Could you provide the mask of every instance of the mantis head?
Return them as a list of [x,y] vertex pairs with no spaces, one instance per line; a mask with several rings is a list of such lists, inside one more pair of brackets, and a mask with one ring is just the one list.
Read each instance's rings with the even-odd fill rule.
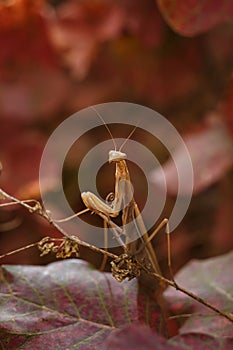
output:
[[114,150],[110,150],[112,151],[109,151],[109,163],[114,162],[116,162],[127,158],[127,155],[125,153],[118,151]]

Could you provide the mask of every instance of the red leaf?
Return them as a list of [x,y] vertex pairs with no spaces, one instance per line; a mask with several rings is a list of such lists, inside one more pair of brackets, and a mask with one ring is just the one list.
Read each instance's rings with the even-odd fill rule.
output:
[[97,45],[107,40],[113,40],[118,36],[122,28],[124,18],[124,14],[121,8],[114,3],[114,1],[108,1],[104,0],[100,1],[90,1],[90,0],[82,2],[72,0],[67,2],[63,2],[56,10],[56,20],[51,19],[49,26],[52,40],[54,45],[61,54],[65,62],[71,69],[75,77],[79,79],[86,77],[92,62],[96,57]]
[[[186,289],[196,294],[221,310],[229,313],[232,312],[232,295],[233,281],[231,277],[232,273],[233,253],[231,253],[221,256],[203,261],[192,261],[178,273],[175,279],[177,283]],[[188,313],[186,312],[192,310],[196,313],[190,315],[180,330],[180,334],[195,333],[205,334],[217,337],[228,337],[233,339],[233,326],[231,322],[216,313],[212,313],[211,310],[184,294],[169,287],[164,293],[167,300],[170,304],[172,309],[180,313]]]
[[38,181],[39,167],[41,156],[45,142],[44,137],[40,132],[25,127],[24,125],[15,123],[12,121],[1,120],[1,127],[0,150],[0,157],[3,169],[0,180],[1,182],[1,186],[11,193],[14,194],[21,192],[23,198],[32,191],[27,191],[31,186],[35,188],[34,195],[38,196],[39,190],[39,185],[35,183]]
[[200,33],[204,32],[219,24],[233,19],[233,2],[230,0],[221,1],[223,0],[214,0],[216,1],[208,0],[203,1],[201,0],[157,0],[158,5],[164,17],[168,23],[174,30],[183,35],[189,36],[193,36]]
[[191,350],[191,349],[196,350],[231,350],[233,346],[233,340],[231,339],[220,338],[204,335],[206,334],[194,334],[190,333],[192,334],[182,334],[172,339],[168,342],[175,345],[176,344],[179,346],[178,349]]
[[223,99],[222,104],[220,107],[220,111],[221,115],[227,126],[229,131],[233,134],[233,74],[226,90],[225,98]]
[[[101,348],[104,341],[108,335],[127,324],[138,322],[139,316],[137,306],[137,280],[127,281],[120,284],[108,273],[102,273],[93,269],[81,260],[67,260],[60,262],[56,262],[45,267],[39,266],[5,266],[1,271],[1,290],[0,323],[2,338],[2,346],[11,350],[21,346],[25,349],[62,349],[74,347],[79,343],[79,349],[85,349]],[[147,310],[142,311],[150,317],[150,308],[147,303]]]
[[142,325],[129,325],[116,332],[109,336],[107,340],[105,345],[104,350],[123,350],[127,349],[142,350],[174,350],[178,348],[167,343],[167,341],[151,330],[148,326]]
[[128,31],[134,36],[138,37],[143,44],[147,47],[154,47],[159,48],[165,38],[165,27],[162,19],[155,2],[153,1],[142,2],[141,0],[133,0],[135,1],[128,0],[124,0],[121,4],[125,9],[125,25]]
[[127,325],[120,330],[114,333],[109,336],[106,342],[103,350],[123,350],[127,349],[142,350],[200,350],[231,350],[233,345],[232,340],[228,339],[223,339],[209,336],[201,334],[193,334],[179,335],[175,337],[168,340],[168,341],[162,338],[148,327],[143,325]]
[[15,120],[30,121],[33,119],[43,119],[50,118],[57,113],[65,101],[70,87],[66,78],[56,67],[51,68],[38,62],[36,63],[32,62],[26,67],[15,66],[15,71],[11,72],[11,79],[15,81],[10,83],[6,80],[1,80],[1,89],[0,96],[1,104],[0,109],[1,115]]
[[[193,193],[198,193],[205,189],[222,178],[231,167],[233,162],[233,154],[232,141],[223,123],[217,118],[212,118],[211,122],[205,129],[186,136],[184,140],[189,151],[193,167],[194,177],[194,182]],[[167,185],[167,191],[172,195],[176,195],[178,190],[177,185],[177,170],[172,158],[164,164],[163,169]],[[182,170],[182,178],[187,179],[185,166],[182,167],[183,161],[183,148],[174,149],[174,155],[177,162]],[[161,172],[154,170],[151,176],[153,182],[159,187],[164,178],[161,178]],[[184,181],[183,186],[183,196],[187,193]]]
[[0,75],[1,79],[0,88],[0,115],[18,119],[30,119],[41,116],[46,117],[58,111],[62,104],[66,98],[69,85],[68,80],[64,73],[60,71],[59,62],[55,51],[49,36],[47,21],[41,14],[46,12],[43,0],[33,2],[26,0],[16,0],[18,1],[0,3]]
[[229,176],[224,182],[222,188],[220,200],[220,204],[217,211],[214,219],[214,223],[213,228],[211,234],[212,241],[212,245],[215,249],[214,250],[214,254],[218,255],[221,253],[229,251],[229,249],[233,249],[232,225],[232,214],[233,194],[231,190],[232,184],[232,180]]

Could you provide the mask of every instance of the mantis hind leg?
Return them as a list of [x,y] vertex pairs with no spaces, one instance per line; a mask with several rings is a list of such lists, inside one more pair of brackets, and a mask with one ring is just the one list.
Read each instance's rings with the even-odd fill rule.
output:
[[164,218],[161,222],[155,229],[149,237],[147,241],[148,244],[165,225],[165,231],[167,235],[167,262],[171,279],[175,284],[173,269],[172,271],[171,254],[171,246],[170,235],[169,224],[169,220],[166,218]]
[[[108,225],[106,220],[104,220],[104,249],[107,253],[108,249]],[[104,271],[104,269],[105,269],[108,257],[107,254],[104,254],[103,257],[101,264],[99,269],[101,270],[99,271]]]

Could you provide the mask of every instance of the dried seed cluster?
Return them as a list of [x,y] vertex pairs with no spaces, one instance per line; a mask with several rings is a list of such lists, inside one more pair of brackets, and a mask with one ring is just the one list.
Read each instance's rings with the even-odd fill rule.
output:
[[112,265],[111,271],[113,276],[118,282],[122,282],[124,279],[128,278],[128,280],[139,277],[140,273],[140,269],[135,258],[133,256],[129,256],[129,255],[125,253],[123,254],[122,254],[117,258],[111,262],[111,267]]
[[50,253],[54,253],[56,254],[56,258],[67,258],[71,256],[73,253],[77,258],[79,255],[79,247],[78,243],[71,239],[67,237],[63,238],[60,244],[58,245],[55,244],[54,240],[49,237],[44,237],[38,244],[38,248],[41,252],[40,256],[42,256],[46,255]]

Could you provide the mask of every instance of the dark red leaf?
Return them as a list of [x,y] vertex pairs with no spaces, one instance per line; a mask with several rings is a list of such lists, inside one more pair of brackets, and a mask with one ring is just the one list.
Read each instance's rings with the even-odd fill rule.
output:
[[221,195],[220,202],[214,221],[214,225],[211,234],[214,250],[214,254],[218,255],[222,252],[230,251],[228,250],[233,248],[232,225],[232,215],[233,195],[232,191],[228,189],[230,189],[232,184],[232,180],[229,176],[223,183]]
[[66,97],[70,86],[67,78],[64,73],[60,70],[59,61],[49,35],[47,19],[41,15],[46,13],[43,0],[33,2],[26,0],[19,0],[11,2],[5,2],[0,4],[0,74],[1,79],[0,88],[0,112],[2,116],[10,117],[16,119],[31,120],[43,116],[43,118],[47,117],[58,111]]
[[203,334],[193,333],[189,333],[191,334],[182,334],[169,340],[169,343],[176,345],[177,343],[178,349],[191,350],[231,350],[233,346],[233,341],[232,339],[224,338],[219,338],[210,336]]
[[[194,176],[194,182],[193,193],[197,194],[222,178],[228,170],[232,167],[233,161],[233,150],[231,138],[225,126],[217,117],[213,116],[208,123],[208,126],[203,129],[183,137],[190,155],[192,163]],[[165,177],[167,185],[167,190],[169,194],[176,195],[178,190],[177,170],[172,158],[166,162],[163,167]],[[182,179],[187,179],[186,173],[187,167],[182,166],[184,157],[183,148],[174,149],[174,157],[181,170],[182,168]],[[153,182],[160,188],[162,180],[160,171],[155,170],[151,176]],[[185,182],[183,182],[183,196],[189,192],[185,188]]]
[[65,2],[56,8],[56,20],[51,19],[49,23],[49,27],[52,41],[54,45],[60,53],[66,65],[71,68],[73,75],[79,80],[86,77],[92,62],[96,57],[97,45],[107,40],[113,40],[118,36],[122,28],[124,18],[124,14],[121,8],[113,1],[108,1],[104,0],[100,1],[90,1],[90,0],[82,2],[72,0]]
[[181,0],[157,0],[158,5],[164,17],[171,27],[180,34],[188,36],[192,36],[208,30],[220,23],[222,23],[233,19],[233,4],[231,0],[214,0],[216,1],[208,0],[204,1],[200,0],[189,0],[185,1]]
[[162,338],[148,327],[144,325],[129,325],[124,327],[120,330],[110,335],[107,340],[103,349],[104,350],[124,350],[128,349],[141,350],[206,350],[231,350],[233,345],[233,341],[230,339],[223,339],[201,334],[191,334],[179,335],[175,337],[168,340],[168,341]]
[[138,325],[130,325],[125,327],[109,336],[104,347],[104,350],[124,350],[128,349],[141,350],[174,350],[179,349],[175,346],[171,345],[167,343],[167,341],[151,330],[148,326],[142,325],[136,324]]
[[[119,328],[131,323],[138,322],[139,317],[137,305],[137,281],[135,280],[119,283],[108,273],[102,273],[94,269],[81,260],[68,260],[60,262],[56,262],[45,267],[39,266],[4,266],[1,271],[1,291],[0,320],[3,348],[15,349],[21,345],[25,349],[63,349],[77,346],[81,349],[101,348],[104,341],[108,335],[114,332]],[[142,311],[150,317],[150,306],[147,302],[147,310]]]
[[14,68],[14,64],[26,64],[38,59],[45,64],[51,67],[56,63],[56,57],[48,36],[46,22],[42,15],[44,8],[44,0],[39,0],[32,2],[29,0],[17,0],[9,3],[1,2],[0,7],[0,40],[1,44],[0,59],[0,73],[6,74],[5,70]]
[[[175,279],[181,286],[201,297],[219,309],[229,313],[232,313],[232,303],[233,299],[232,295],[233,281],[230,277],[232,275],[233,253],[228,253],[228,254],[203,261],[192,261],[178,273]],[[177,291],[173,288],[168,288],[165,292],[165,296],[171,307],[175,312],[184,313],[194,311],[194,313],[190,315],[180,330],[180,334],[195,333],[205,334],[217,337],[228,337],[233,339],[233,323],[229,321],[225,318],[213,312],[196,301],[190,298],[186,295]]]
[[233,74],[226,90],[225,98],[224,98],[220,107],[220,111],[221,115],[227,126],[232,135],[233,135]]
[[[45,142],[44,137],[40,132],[33,129],[27,128],[22,124],[7,120],[1,120],[1,127],[0,150],[0,157],[3,169],[0,180],[1,182],[1,187],[13,194],[21,193],[24,200],[28,195],[33,194],[37,197],[39,193],[39,187],[38,183],[39,173],[39,166],[42,153]],[[34,187],[34,193],[30,190]]]
[[159,48],[165,38],[165,27],[162,19],[155,2],[153,1],[142,2],[141,0],[135,0],[133,1],[129,0],[125,0],[120,3],[123,5],[125,13],[125,27],[132,35],[138,37],[145,47],[154,47]]

